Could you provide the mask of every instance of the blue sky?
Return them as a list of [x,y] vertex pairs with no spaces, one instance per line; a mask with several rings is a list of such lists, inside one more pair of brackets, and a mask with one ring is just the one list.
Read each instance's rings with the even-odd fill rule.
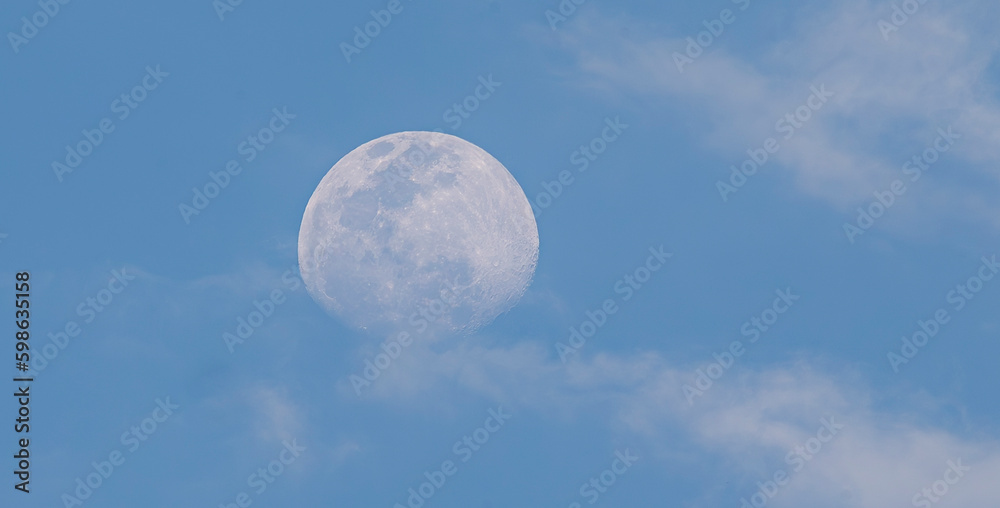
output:
[[[1,505],[5,506],[147,506],[397,506],[410,506],[411,489],[431,507],[683,506],[868,507],[997,505],[1000,462],[996,369],[1000,278],[992,280],[1000,220],[1000,116],[995,3],[983,1],[697,2],[587,1],[557,17],[558,1],[245,2],[222,11],[209,0],[157,4],[18,1],[0,7],[8,47],[0,50],[4,169],[0,174],[0,277],[28,269],[32,279],[31,494],[18,493],[6,473]],[[442,342],[416,340],[359,396],[351,384],[387,337],[368,336],[325,314],[301,286],[295,271],[298,228],[309,196],[330,167],[355,147],[391,132],[438,129],[477,144],[504,164],[534,203],[549,203],[537,216],[541,253],[533,282],[517,307],[472,335]],[[576,353],[562,360],[556,347],[609,299],[618,309]],[[231,351],[223,338],[278,289],[274,313]],[[660,247],[673,256],[627,299],[616,288]],[[222,172],[233,159],[240,167],[219,194],[194,216],[181,211]],[[379,10],[398,11],[349,62],[343,49]],[[595,147],[608,122],[628,126],[581,170],[581,147]],[[15,453],[15,398],[3,403],[3,453]],[[454,111],[485,80],[499,83],[458,123]],[[96,488],[77,489],[115,455],[119,460]],[[83,146],[97,144],[70,172],[66,146]],[[554,198],[541,197],[566,170],[574,179]],[[48,20],[34,33],[22,18]],[[271,126],[280,132],[248,140]]]

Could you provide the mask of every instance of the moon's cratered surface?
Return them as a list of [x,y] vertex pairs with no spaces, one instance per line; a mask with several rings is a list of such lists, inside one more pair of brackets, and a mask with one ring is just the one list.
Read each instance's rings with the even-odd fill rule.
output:
[[433,132],[403,132],[378,138],[355,149],[334,165],[317,187],[307,205],[299,232],[298,255],[302,277],[312,298],[324,308],[354,326],[377,333],[400,331],[424,332],[427,328],[446,333],[473,331],[511,308],[525,292],[537,264],[539,242],[537,228],[528,200],[518,183],[502,164],[479,147],[454,136]]

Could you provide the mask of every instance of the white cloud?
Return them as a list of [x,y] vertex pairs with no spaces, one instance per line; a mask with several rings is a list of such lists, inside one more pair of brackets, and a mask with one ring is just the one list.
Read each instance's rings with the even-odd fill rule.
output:
[[246,392],[246,401],[254,410],[256,414],[252,421],[256,437],[263,442],[278,442],[284,440],[290,440],[301,434],[303,428],[301,412],[292,402],[286,390],[272,387],[266,387],[258,386]]
[[[993,438],[962,435],[921,422],[917,416],[875,409],[870,390],[854,377],[835,376],[815,371],[804,364],[758,371],[733,369],[691,406],[685,398],[681,386],[692,381],[690,370],[678,368],[654,352],[629,357],[604,354],[563,365],[537,344],[526,343],[507,348],[461,346],[439,353],[419,347],[410,350],[373,385],[370,398],[439,413],[446,401],[456,401],[471,393],[521,411],[528,410],[558,420],[603,419],[629,441],[644,440],[648,452],[666,462],[678,460],[693,444],[700,456],[721,458],[727,469],[717,473],[754,489],[755,482],[768,480],[781,468],[794,478],[767,506],[821,506],[814,499],[839,500],[861,508],[909,506],[914,493],[940,479],[948,460],[959,460],[973,468],[946,497],[953,506],[988,506],[987,500],[1000,498],[1000,486],[994,480],[1000,473],[1000,444]],[[846,427],[797,473],[786,455],[815,437],[825,417]],[[932,406],[921,400],[910,405],[911,414],[932,413]],[[349,386],[341,387],[344,397],[355,397]],[[716,501],[703,499],[706,507]]]
[[[736,165],[746,158],[745,149],[759,147],[764,139],[775,134],[775,122],[807,99],[810,86],[824,84],[837,95],[784,145],[775,157],[802,192],[849,211],[899,175],[902,164],[929,145],[937,128],[951,126],[963,136],[947,160],[951,174],[922,189],[935,214],[949,213],[996,221],[997,206],[974,197],[997,191],[1000,172],[1000,111],[987,75],[998,44],[994,29],[977,27],[977,18],[995,10],[988,2],[973,2],[965,9],[946,2],[928,2],[886,41],[876,25],[891,14],[889,3],[854,0],[833,3],[821,9],[802,9],[792,31],[775,36],[776,41],[763,48],[744,49],[733,27],[680,74],[672,55],[685,49],[684,34],[672,37],[660,36],[638,19],[605,16],[591,8],[559,32],[563,48],[576,57],[579,75],[583,83],[600,89],[639,95],[645,102],[668,101],[680,108],[692,108],[709,123],[705,147],[724,154]],[[734,24],[751,23],[751,12],[788,7],[756,4]],[[636,36],[620,37],[626,26]],[[706,127],[686,118],[695,130]],[[772,163],[765,171],[777,171]]]

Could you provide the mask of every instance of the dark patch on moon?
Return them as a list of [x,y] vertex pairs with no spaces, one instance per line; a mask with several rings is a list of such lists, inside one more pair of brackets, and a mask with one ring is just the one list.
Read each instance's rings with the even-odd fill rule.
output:
[[435,176],[434,183],[439,187],[452,187],[456,183],[457,177],[455,173],[440,173]]
[[390,153],[394,150],[395,146],[392,142],[381,142],[371,147],[367,152],[368,156],[373,157],[382,157]]
[[344,227],[357,230],[369,229],[378,213],[379,205],[379,200],[374,191],[370,190],[362,190],[356,192],[352,195],[344,200],[339,222]]

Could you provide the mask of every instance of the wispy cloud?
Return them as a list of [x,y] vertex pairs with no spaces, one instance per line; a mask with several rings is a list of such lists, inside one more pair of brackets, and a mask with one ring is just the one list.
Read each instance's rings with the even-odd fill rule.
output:
[[[996,191],[1000,181],[1000,111],[995,92],[986,79],[998,40],[993,29],[982,27],[976,20],[997,8],[984,2],[962,3],[963,7],[929,1],[886,41],[877,25],[892,14],[890,3],[853,0],[800,11],[791,31],[772,36],[764,51],[740,51],[736,35],[728,33],[680,73],[675,65],[674,54],[685,50],[685,33],[667,37],[635,18],[606,16],[591,8],[559,33],[561,47],[574,56],[580,81],[596,88],[641,96],[645,101],[695,110],[683,120],[704,131],[704,147],[727,156],[735,166],[747,158],[745,150],[758,147],[765,138],[775,135],[775,123],[802,104],[813,86],[825,85],[836,96],[773,155],[778,164],[766,171],[786,170],[800,191],[848,211],[900,176],[901,166],[934,139],[937,128],[952,127],[962,136],[943,175],[931,175],[936,184],[921,190],[929,195],[919,208],[997,222],[997,208],[981,198]],[[727,167],[701,169],[716,169],[720,179],[728,175]],[[755,4],[755,12],[772,7]],[[753,23],[749,16],[734,23]],[[627,26],[631,35],[621,36]]]
[[273,387],[256,387],[246,392],[247,401],[254,409],[256,416],[253,421],[254,432],[259,440],[266,442],[276,442],[284,440],[288,440],[301,435],[303,428],[303,417],[300,410],[294,405],[286,391]]
[[[768,506],[801,506],[820,495],[836,499],[848,497],[855,506],[872,508],[908,504],[916,492],[940,478],[948,460],[959,459],[973,468],[947,498],[961,506],[981,506],[1000,495],[1000,487],[991,480],[1000,474],[1000,444],[995,439],[964,435],[923,422],[911,415],[931,412],[923,402],[915,402],[903,413],[877,409],[871,388],[851,376],[837,376],[813,370],[805,364],[760,370],[741,370],[691,406],[683,395],[682,386],[691,381],[688,370],[674,366],[655,352],[631,356],[601,354],[565,365],[554,359],[540,346],[526,343],[507,348],[461,347],[438,353],[417,346],[371,391],[371,397],[382,402],[439,411],[443,400],[462,400],[462,395],[471,393],[520,410],[530,410],[557,420],[601,419],[623,436],[642,438],[657,456],[677,460],[679,449],[694,446],[699,456],[719,458],[728,470],[719,473],[735,479],[734,483],[749,485],[771,478],[778,469],[795,477]],[[825,422],[845,428],[799,471],[788,455],[811,441]],[[344,386],[343,397],[354,397],[349,386]]]

